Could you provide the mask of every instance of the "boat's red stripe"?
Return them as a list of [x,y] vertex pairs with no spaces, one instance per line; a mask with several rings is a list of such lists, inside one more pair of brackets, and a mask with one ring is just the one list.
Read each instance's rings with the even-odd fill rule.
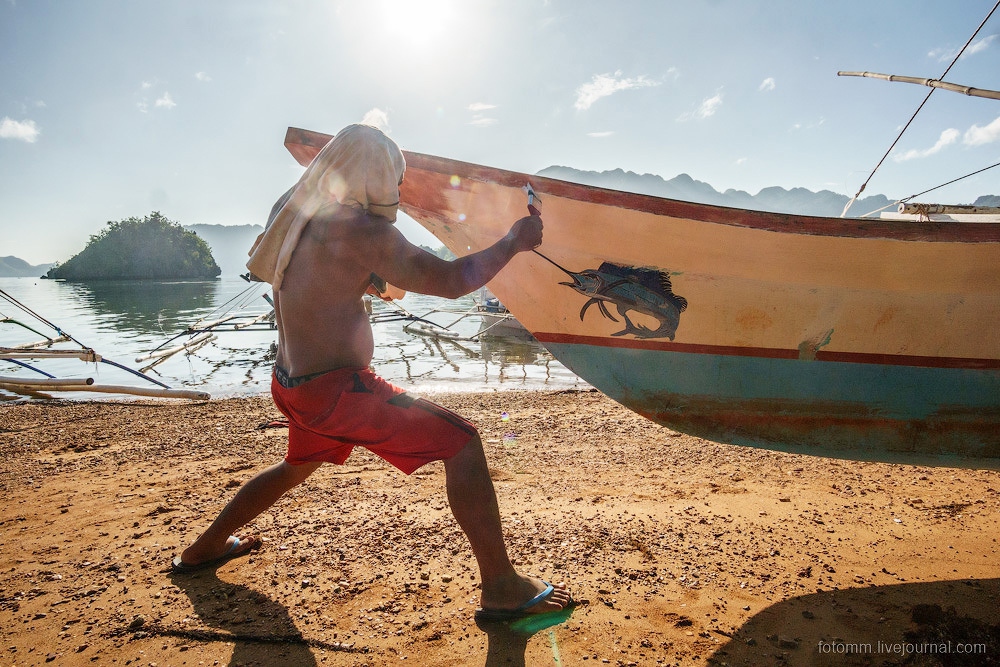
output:
[[662,216],[787,233],[858,238],[881,238],[899,240],[937,242],[1000,243],[1000,223],[908,222],[874,219],[835,218],[757,211],[683,201],[608,189],[515,172],[423,154],[404,151],[408,169],[418,169],[449,177],[457,174],[461,178],[520,189],[529,180],[538,193],[587,203],[644,212]]
[[[533,332],[534,337],[541,343],[583,345],[601,347],[727,356],[784,359],[799,359],[801,355],[798,349],[788,349],[696,344],[619,338],[610,338],[546,332]],[[986,359],[955,357],[947,357],[827,351],[819,350],[813,358],[817,361],[939,368],[972,369],[982,370],[991,369],[1000,369],[1000,359]]]
[[[1000,243],[1000,223],[905,222],[870,219],[844,219],[755,211],[675,200],[602,188],[504,170],[430,155],[404,151],[408,169],[417,169],[435,173],[447,178],[457,175],[466,179],[520,189],[529,179],[539,193],[600,205],[634,210],[664,216],[779,232],[830,236],[938,242]],[[300,164],[306,166],[333,136],[289,126],[284,144]]]

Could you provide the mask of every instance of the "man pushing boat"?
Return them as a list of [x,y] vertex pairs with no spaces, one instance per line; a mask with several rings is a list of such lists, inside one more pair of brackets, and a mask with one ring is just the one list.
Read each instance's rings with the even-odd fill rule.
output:
[[408,475],[429,461],[444,461],[447,493],[452,512],[471,544],[481,576],[481,608],[476,611],[477,621],[501,621],[563,609],[572,602],[567,587],[517,573],[509,559],[502,533],[498,504],[479,434],[473,425],[458,415],[383,381],[369,369],[374,349],[373,335],[362,299],[376,277],[405,290],[454,299],[484,286],[518,253],[535,249],[542,241],[542,221],[537,215],[516,220],[507,235],[482,251],[448,262],[414,246],[394,226],[405,165],[400,148],[377,128],[353,124],[336,135],[314,159],[294,188],[277,203],[266,228],[251,250],[250,271],[272,285],[279,345],[271,387],[274,403],[289,420],[287,457],[246,482],[206,531],[173,561],[173,571],[183,573],[216,566],[261,546],[259,538],[234,534],[326,462],[342,465],[356,445],[365,447]]

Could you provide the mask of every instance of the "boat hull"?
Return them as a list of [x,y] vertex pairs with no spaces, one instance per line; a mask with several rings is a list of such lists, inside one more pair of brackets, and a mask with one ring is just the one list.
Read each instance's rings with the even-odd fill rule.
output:
[[[542,198],[545,239],[539,254],[522,253],[488,286],[512,313],[560,361],[598,389],[637,412],[672,428],[718,441],[793,452],[867,460],[1000,468],[1000,224],[901,223],[794,216],[701,205],[596,188],[407,152],[407,172],[401,191],[401,208],[459,256],[485,248],[505,234],[511,222],[526,213],[526,183]],[[328,137],[290,128],[285,144],[306,165]]]
[[646,417],[675,429],[716,441],[792,452],[866,460],[965,466],[997,467],[999,452],[997,430],[1000,421],[995,398],[999,388],[996,374],[967,369],[929,368],[868,363],[827,361],[805,364],[795,359],[607,345],[606,341],[541,335],[540,340],[562,363],[608,395]]

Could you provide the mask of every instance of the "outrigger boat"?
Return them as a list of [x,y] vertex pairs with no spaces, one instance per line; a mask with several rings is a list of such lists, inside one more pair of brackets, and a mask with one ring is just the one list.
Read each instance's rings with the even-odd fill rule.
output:
[[[42,316],[36,313],[5,291],[0,290],[0,301],[17,309],[30,324],[15,318],[0,314],[0,324],[6,329],[39,338],[29,342],[12,345],[0,345],[0,359],[24,374],[0,374],[0,389],[16,396],[52,398],[51,393],[68,392],[91,392],[163,398],[175,398],[207,401],[211,396],[206,392],[173,388],[147,374],[106,358]],[[124,385],[99,383],[92,377],[58,377],[44,368],[38,361],[68,360],[102,363],[144,381],[142,385]]]
[[[532,339],[531,334],[521,325],[504,305],[484,287],[480,290],[471,307],[463,308],[438,307],[418,315],[412,314],[395,301],[381,301],[381,312],[373,312],[371,305],[367,306],[370,321],[374,324],[388,321],[406,320],[403,331],[414,335],[435,337],[457,342],[474,342],[488,336],[509,338]],[[478,321],[478,328],[473,331],[463,331],[469,320]],[[366,295],[369,305],[372,298]]]
[[[544,200],[545,243],[534,253],[522,253],[488,285],[490,290],[559,361],[611,398],[660,424],[716,441],[793,452],[862,460],[1000,468],[1000,217],[991,222],[909,222],[800,216],[713,206],[609,190],[406,151],[407,171],[401,190],[401,208],[459,256],[481,250],[505,234],[510,223]],[[332,136],[289,127],[284,144],[299,163],[306,166]]]
[[[140,369],[143,373],[179,354],[190,356],[219,338],[220,333],[231,332],[276,331],[274,305],[267,285],[251,279],[250,274],[240,276],[250,284],[245,289],[209,314],[190,324],[182,331],[172,336],[150,351],[135,358],[136,363],[149,362]],[[251,305],[261,299],[267,302],[267,308],[262,310]],[[273,343],[272,348],[277,349]]]

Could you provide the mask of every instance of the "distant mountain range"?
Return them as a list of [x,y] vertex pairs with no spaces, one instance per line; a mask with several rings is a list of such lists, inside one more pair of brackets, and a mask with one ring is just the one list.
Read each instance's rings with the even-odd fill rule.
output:
[[[537,173],[541,176],[610,189],[692,202],[772,212],[805,215],[839,217],[850,197],[827,190],[815,192],[802,188],[785,189],[780,187],[765,188],[755,195],[739,190],[729,189],[721,193],[707,183],[695,180],[686,173],[667,180],[652,174],[639,174],[618,169],[603,172],[585,171],[563,166],[551,166]],[[881,209],[892,202],[881,194],[861,198],[851,206],[849,215],[859,216]],[[980,196],[973,204],[979,206],[1000,206],[1000,195]]]
[[[849,197],[826,190],[816,192],[801,188],[786,189],[779,187],[764,188],[754,196],[742,190],[729,189],[721,193],[707,183],[696,180],[684,173],[668,180],[653,174],[639,174],[618,169],[603,172],[585,171],[563,166],[550,166],[537,173],[541,176],[622,191],[701,203],[782,213],[839,217]],[[223,276],[234,276],[245,272],[249,249],[263,229],[262,225],[242,225],[194,224],[183,227],[198,234],[210,247]],[[16,257],[0,257],[0,277],[39,277],[47,271],[53,264],[31,265]],[[861,215],[889,206],[890,200],[881,194],[858,199],[851,208],[850,214]],[[977,198],[973,206],[1000,206],[1000,195],[985,195]]]
[[0,277],[40,277],[48,271],[53,265],[52,263],[36,265],[32,265],[21,259],[13,256],[7,256],[5,257],[0,257]]
[[234,225],[200,224],[192,225],[183,225],[184,229],[194,232],[210,246],[214,259],[221,269],[223,277],[231,277],[247,272],[246,263],[249,258],[248,253],[258,235],[265,230],[260,224]]

